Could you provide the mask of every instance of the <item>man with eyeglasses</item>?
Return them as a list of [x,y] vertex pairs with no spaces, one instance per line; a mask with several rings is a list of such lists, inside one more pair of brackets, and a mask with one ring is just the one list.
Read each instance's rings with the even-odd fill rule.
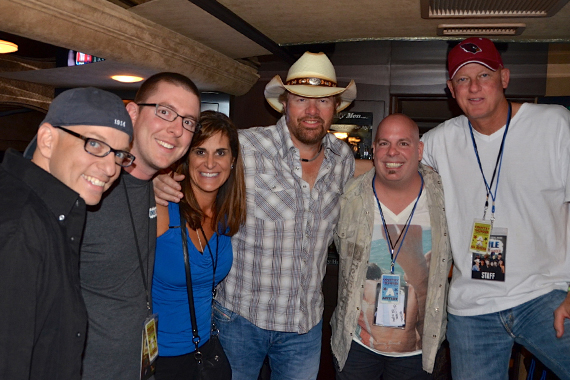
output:
[[141,355],[145,325],[152,324],[150,305],[150,299],[156,235],[156,209],[153,190],[150,181],[157,171],[169,167],[185,154],[197,128],[200,109],[199,93],[194,83],[185,76],[174,73],[159,73],[147,79],[141,86],[133,102],[127,103],[126,108],[132,119],[134,130],[133,142],[131,151],[137,158],[133,165],[127,167],[110,191],[105,194],[100,206],[88,210],[85,232],[81,248],[80,274],[82,291],[87,309],[89,321],[88,333],[83,362],[83,379],[106,379],[135,380],[141,378]]
[[97,205],[103,194],[118,177],[122,167],[133,164],[134,156],[128,152],[133,133],[131,120],[120,98],[108,92],[93,88],[81,88],[66,91],[54,99],[45,118],[39,128],[32,160],[27,160],[13,150],[7,151],[0,170],[0,265],[3,271],[0,282],[0,378],[13,380],[26,379],[80,379],[81,359],[86,334],[87,314],[79,287],[79,253],[86,213],[86,205]]
[[[562,106],[510,102],[504,95],[512,77],[493,41],[480,37],[471,37],[459,43],[448,53],[449,90],[464,114],[445,122],[423,135],[424,149],[423,162],[435,169],[441,175],[445,196],[445,207],[454,262],[453,276],[449,292],[447,337],[450,347],[452,378],[457,379],[507,379],[512,348],[515,342],[524,346],[561,379],[570,380],[570,295],[567,290],[570,279],[569,229],[570,179],[570,112]],[[492,270],[492,263],[499,254],[501,259],[500,273]],[[479,258],[481,264],[480,271],[473,270],[473,262]]]

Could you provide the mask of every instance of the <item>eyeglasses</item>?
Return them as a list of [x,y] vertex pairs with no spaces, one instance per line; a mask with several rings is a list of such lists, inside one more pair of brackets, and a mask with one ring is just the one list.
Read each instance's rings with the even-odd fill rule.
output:
[[114,149],[106,143],[97,139],[87,137],[72,131],[60,126],[54,126],[54,127],[62,130],[72,135],[85,141],[84,148],[85,151],[90,154],[97,157],[106,157],[110,152],[114,153],[115,157],[115,163],[122,167],[127,167],[131,165],[135,160],[135,156],[128,152],[122,150],[118,150]]
[[143,106],[151,106],[155,107],[155,115],[164,120],[171,122],[175,121],[179,116],[182,120],[182,124],[183,128],[193,133],[197,132],[201,126],[195,118],[191,117],[185,117],[180,115],[170,108],[159,104],[151,103],[139,103],[136,105]]

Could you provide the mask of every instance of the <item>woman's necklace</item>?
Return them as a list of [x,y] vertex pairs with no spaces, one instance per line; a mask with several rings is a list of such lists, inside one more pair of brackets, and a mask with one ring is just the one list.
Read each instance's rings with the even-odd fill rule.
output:
[[196,231],[198,230],[195,230],[196,234],[197,235],[200,247],[200,252],[203,253],[204,251],[202,243],[200,238],[200,234]]
[[315,160],[320,154],[320,153],[322,150],[323,144],[321,144],[319,149],[317,153],[314,157],[310,159],[305,159],[303,158],[299,159],[303,162],[311,162]]

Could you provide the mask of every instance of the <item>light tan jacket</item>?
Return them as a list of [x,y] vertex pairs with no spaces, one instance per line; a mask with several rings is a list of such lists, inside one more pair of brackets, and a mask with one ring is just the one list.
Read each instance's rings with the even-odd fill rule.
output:
[[[339,283],[337,307],[331,319],[332,335],[331,341],[332,351],[341,370],[345,364],[358,321],[369,259],[373,227],[375,202],[371,184],[376,169],[370,171],[348,182],[341,200],[341,214],[334,236],[334,241],[340,256],[339,265]],[[429,373],[433,371],[435,359],[438,349],[444,339],[447,321],[446,308],[448,285],[448,275],[452,262],[450,245],[445,214],[443,189],[440,176],[430,168],[420,164],[419,169],[424,179],[432,233],[432,248],[422,343],[423,369]]]

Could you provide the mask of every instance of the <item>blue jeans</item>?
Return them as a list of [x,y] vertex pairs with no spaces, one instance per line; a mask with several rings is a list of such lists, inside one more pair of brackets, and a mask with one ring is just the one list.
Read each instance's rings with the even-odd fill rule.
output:
[[390,357],[378,354],[353,341],[345,364],[342,371],[339,371],[337,366],[335,366],[336,374],[336,380],[429,380],[433,377],[422,369],[422,354],[406,357]]
[[269,357],[272,380],[315,380],[319,370],[322,332],[322,320],[306,334],[300,334],[293,332],[281,332],[261,329],[250,322],[246,319],[215,302],[214,307],[214,314],[215,322],[220,332],[219,338],[232,368],[232,380],[256,380],[258,376],[265,357]]
[[563,380],[570,380],[570,320],[564,321],[565,332],[562,338],[556,338],[553,322],[553,313],[566,297],[567,293],[560,290],[556,290],[510,309],[488,314],[473,316],[464,316],[448,315],[447,337],[450,345],[452,375],[454,379],[469,380],[491,379],[504,380],[508,378],[508,367],[513,341],[523,345],[545,365]]

